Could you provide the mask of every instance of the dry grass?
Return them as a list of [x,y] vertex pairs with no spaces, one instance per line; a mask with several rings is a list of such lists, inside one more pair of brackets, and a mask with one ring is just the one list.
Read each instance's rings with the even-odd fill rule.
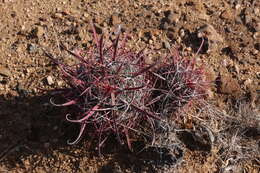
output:
[[199,134],[203,134],[198,127],[203,126],[204,128],[204,134],[206,131],[208,142],[211,146],[211,150],[210,153],[215,156],[214,162],[211,164],[216,164],[220,172],[237,171],[241,170],[247,164],[259,165],[260,158],[259,157],[260,154],[259,149],[260,145],[259,141],[260,131],[259,127],[260,121],[259,116],[259,112],[251,107],[250,104],[244,101],[239,101],[234,107],[230,105],[230,110],[235,110],[228,112],[219,110],[219,108],[215,107],[213,103],[209,103],[206,101],[201,101],[197,106],[197,111],[196,113],[188,111],[182,112],[184,117],[191,116],[195,123],[196,122],[192,130]]

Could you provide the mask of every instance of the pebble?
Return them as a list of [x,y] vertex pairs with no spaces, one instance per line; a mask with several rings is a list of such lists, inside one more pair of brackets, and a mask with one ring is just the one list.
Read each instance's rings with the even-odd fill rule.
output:
[[260,22],[256,23],[256,24],[254,28],[256,31],[256,32],[260,32]]
[[253,37],[255,40],[259,40],[260,38],[260,30],[259,32],[255,32],[253,35]]
[[239,4],[238,3],[235,7],[236,10],[240,9],[241,5]]
[[207,25],[203,25],[199,30],[198,33],[198,37],[205,37],[212,41],[217,42],[222,42],[224,41],[223,37],[219,34],[217,32],[213,26],[209,24],[205,24]]
[[51,76],[49,76],[45,79],[47,80],[47,84],[49,85],[53,85],[54,83],[54,82]]
[[256,75],[257,78],[260,79],[260,72],[257,72]]
[[63,84],[63,82],[61,81],[57,81],[57,85],[60,86],[64,85]]
[[180,44],[182,40],[181,37],[177,37],[176,41],[179,45]]
[[254,8],[254,14],[257,16],[259,16],[260,10],[259,8]]
[[38,49],[37,45],[33,44],[28,44],[27,49],[29,52],[30,53],[34,53],[38,51]]
[[170,27],[169,23],[165,22],[161,24],[161,28],[165,30],[166,30]]
[[0,82],[0,91],[4,91],[5,90],[4,85],[3,86]]
[[184,29],[181,29],[180,32],[180,37],[184,38],[183,37],[185,36],[185,32]]
[[191,50],[192,52],[192,48],[191,47],[187,47],[187,49],[186,50],[190,52]]
[[244,83],[244,85],[248,87],[252,84],[252,80],[251,79],[247,79]]
[[210,16],[205,13],[200,13],[199,15],[198,13],[198,18],[203,20],[208,21],[210,20]]
[[121,21],[119,17],[117,16],[119,15],[113,14],[111,17],[111,24],[113,25],[117,25],[121,23]]
[[25,25],[22,25],[21,27],[21,31],[24,32],[26,31],[26,29]]
[[241,16],[235,16],[235,23],[238,24],[243,24],[243,22],[241,18]]
[[26,160],[25,159],[23,163],[27,168],[31,165],[29,160],[27,159]]
[[78,34],[79,38],[83,41],[91,41],[92,37],[90,36],[88,32],[86,32],[86,30],[81,29]]
[[240,73],[240,69],[238,65],[236,65],[238,64],[234,65],[235,70],[238,75]]
[[175,24],[179,22],[180,16],[180,15],[176,13],[172,13],[172,11],[167,17],[167,19],[171,22],[169,23],[174,23]]
[[252,22],[252,16],[248,14],[245,14],[245,23],[248,24]]
[[35,35],[38,39],[39,38],[43,36],[45,32],[43,27],[39,26],[37,28],[36,26],[34,33],[35,31]]
[[53,17],[55,18],[62,19],[63,17],[64,16],[60,13],[55,13]]
[[11,75],[11,73],[9,69],[5,67],[1,66],[0,67],[0,75],[7,77],[10,77]]
[[253,55],[257,55],[259,51],[258,50],[254,50],[252,53]]
[[166,40],[164,41],[163,42],[163,47],[167,49],[171,49],[170,43]]
[[210,67],[206,69],[206,72],[207,76],[206,77],[206,81],[210,82],[214,82],[215,81],[217,77],[216,73],[212,67]]
[[232,20],[234,16],[233,17],[233,13],[229,10],[225,10],[225,11],[221,13],[220,17],[223,19],[230,20]]
[[72,23],[73,22],[67,21],[64,23],[68,26],[70,26]]
[[88,18],[89,16],[89,14],[85,12],[84,14],[83,12],[83,17]]
[[231,96],[240,96],[241,94],[241,89],[239,84],[237,80],[232,78],[232,77],[225,72],[222,72],[220,76],[220,79],[221,83],[220,88],[219,88],[221,93],[233,95]]
[[80,17],[80,15],[78,14],[80,14],[79,10],[73,9],[73,8],[68,11],[70,12],[67,12],[68,14],[73,16],[76,17]]

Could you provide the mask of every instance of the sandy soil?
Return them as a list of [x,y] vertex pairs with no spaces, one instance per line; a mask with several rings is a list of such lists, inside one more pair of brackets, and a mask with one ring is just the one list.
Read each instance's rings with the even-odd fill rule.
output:
[[[224,172],[229,170],[224,166],[230,164],[230,160],[226,159],[227,163],[219,163],[219,152],[214,150],[206,151],[195,149],[184,143],[185,152],[181,162],[172,166],[164,165],[157,167],[151,162],[145,162],[143,157],[135,153],[131,153],[126,146],[120,146],[112,139],[102,152],[103,156],[99,156],[95,147],[91,145],[91,140],[87,135],[79,144],[72,146],[67,145],[66,140],[76,137],[74,132],[79,129],[66,122],[64,116],[67,110],[54,107],[49,104],[50,94],[42,92],[39,88],[52,89],[64,86],[64,82],[59,77],[58,69],[44,54],[41,47],[58,56],[65,55],[59,50],[58,42],[62,42],[72,50],[76,48],[87,48],[92,43],[92,36],[90,30],[90,21],[94,20],[99,32],[107,35],[120,25],[123,29],[131,34],[132,38],[128,46],[138,50],[146,45],[149,51],[156,52],[155,56],[165,53],[170,46],[178,46],[180,51],[187,55],[194,55],[202,41],[198,36],[206,37],[206,42],[198,55],[198,61],[205,64],[209,80],[214,83],[209,92],[209,100],[222,111],[233,112],[232,107],[238,102],[246,100],[246,105],[258,113],[254,114],[259,120],[260,62],[260,1],[256,0],[162,0],[155,0],[151,1],[143,0],[130,1],[126,0],[106,0],[102,1],[88,0],[83,1],[59,0],[42,1],[38,0],[0,0],[0,125],[0,172],[141,172]],[[258,159],[248,160],[235,168],[235,172],[259,172],[259,156]],[[259,148],[259,128],[255,133],[253,141],[258,142]]]

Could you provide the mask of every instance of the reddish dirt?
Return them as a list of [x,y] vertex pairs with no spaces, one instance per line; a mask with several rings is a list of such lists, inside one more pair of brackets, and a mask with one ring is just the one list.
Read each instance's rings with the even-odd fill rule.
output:
[[[221,110],[232,111],[227,110],[234,101],[245,99],[251,108],[259,112],[255,115],[260,119],[259,109],[260,103],[259,97],[260,87],[260,0],[174,0],[155,0],[151,1],[139,0],[134,1],[122,0],[110,0],[102,1],[88,0],[84,1],[56,0],[43,1],[37,0],[0,0],[0,7],[0,137],[0,172],[219,172],[223,171],[218,161],[219,157],[218,152],[212,151],[206,154],[202,151],[193,151],[187,148],[182,162],[175,167],[169,168],[163,167],[155,168],[152,163],[140,162],[139,156],[127,150],[126,146],[120,146],[112,140],[105,148],[102,156],[98,156],[97,151],[92,145],[88,136],[79,144],[72,146],[67,145],[66,140],[76,137],[72,130],[78,131],[78,129],[65,121],[66,109],[55,108],[49,104],[50,95],[42,92],[39,88],[52,89],[66,85],[59,77],[58,70],[44,54],[41,47],[58,56],[68,56],[60,51],[57,43],[62,42],[72,50],[76,48],[85,48],[92,44],[92,36],[90,30],[90,21],[94,20],[99,32],[107,35],[118,27],[119,25],[133,37],[128,46],[138,50],[146,46],[152,57],[157,58],[166,52],[169,47],[176,46],[185,55],[190,56],[195,55],[201,42],[199,35],[207,39],[197,57],[199,62],[204,63],[208,72],[208,78],[214,85],[209,92],[209,99]],[[238,171],[257,172],[259,168],[259,157],[258,161],[246,162],[236,169]],[[260,140],[258,135],[255,140]],[[68,63],[72,60],[68,58]],[[47,80],[48,75],[51,79]]]

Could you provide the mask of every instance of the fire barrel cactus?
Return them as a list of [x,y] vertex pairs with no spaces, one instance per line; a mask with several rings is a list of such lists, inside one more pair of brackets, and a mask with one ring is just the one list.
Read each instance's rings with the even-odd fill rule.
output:
[[64,47],[67,51],[79,61],[73,65],[68,65],[50,55],[52,54],[46,53],[53,62],[59,66],[63,79],[69,87],[58,90],[59,94],[66,100],[66,103],[58,104],[51,99],[52,104],[56,106],[69,106],[75,108],[73,114],[67,114],[66,119],[72,123],[78,123],[81,127],[78,137],[73,141],[68,141],[69,144],[76,144],[81,138],[84,132],[88,129],[88,133],[94,135],[99,141],[98,147],[102,146],[111,134],[117,137],[120,143],[126,142],[131,150],[131,142],[137,136],[141,136],[153,137],[155,133],[155,121],[159,121],[165,116],[170,116],[178,109],[192,100],[201,98],[206,92],[206,87],[205,76],[203,68],[196,66],[195,58],[182,58],[177,52],[171,53],[160,61],[149,64],[145,63],[147,56],[143,50],[136,53],[132,50],[128,49],[126,45],[128,38],[127,33],[121,39],[120,32],[116,33],[115,39],[107,43],[103,35],[99,36],[96,32],[93,25],[94,46],[85,51],[71,51]]

